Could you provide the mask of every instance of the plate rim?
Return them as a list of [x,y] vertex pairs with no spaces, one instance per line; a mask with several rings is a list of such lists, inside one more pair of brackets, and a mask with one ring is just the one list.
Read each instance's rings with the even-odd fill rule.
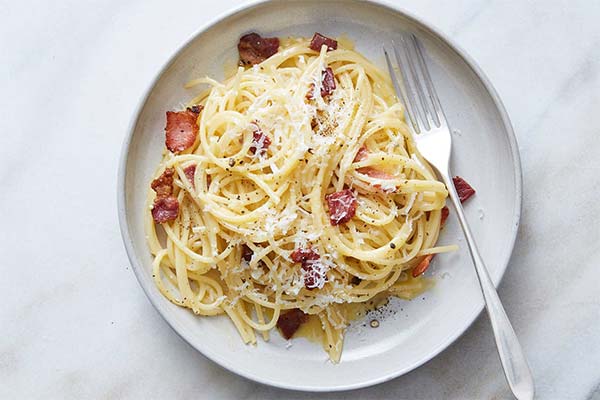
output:
[[[259,383],[283,389],[310,392],[333,392],[363,388],[386,382],[403,375],[423,365],[434,358],[460,338],[473,324],[484,308],[483,298],[477,299],[478,305],[474,312],[465,319],[466,324],[451,334],[425,357],[410,365],[379,377],[350,384],[335,384],[328,386],[299,385],[282,382],[243,370],[237,369],[235,363],[214,353],[198,348],[179,325],[175,319],[171,318],[166,308],[166,303],[159,303],[157,296],[142,277],[142,266],[135,252],[126,213],[126,174],[129,151],[136,126],[141,113],[153,89],[164,73],[184,50],[198,37],[213,26],[234,15],[268,3],[279,3],[285,0],[252,0],[217,15],[195,31],[181,44],[173,52],[157,71],[143,92],[130,119],[120,152],[117,179],[117,210],[121,235],[127,255],[137,280],[149,301],[158,312],[161,317],[176,334],[199,353],[221,367],[235,374]],[[522,166],[516,136],[507,111],[497,91],[485,73],[471,56],[444,33],[404,8],[391,3],[387,0],[351,0],[352,2],[382,8],[385,12],[397,13],[441,39],[449,49],[458,55],[479,79],[490,96],[498,112],[507,137],[513,164],[515,187],[515,208],[513,216],[511,236],[506,259],[500,265],[500,274],[496,280],[492,279],[494,286],[498,287],[503,278],[514,251],[514,247],[519,229],[522,210]]]

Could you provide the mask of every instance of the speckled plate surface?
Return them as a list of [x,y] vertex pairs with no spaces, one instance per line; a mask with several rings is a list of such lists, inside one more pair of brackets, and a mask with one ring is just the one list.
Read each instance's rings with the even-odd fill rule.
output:
[[380,4],[353,0],[263,2],[235,10],[196,34],[176,52],[149,87],[132,122],[123,150],[118,183],[119,217],[125,245],[138,280],[154,306],[179,335],[206,356],[226,368],[247,378],[278,387],[311,391],[336,391],[369,386],[401,375],[423,364],[448,346],[468,328],[483,308],[483,302],[462,234],[452,215],[440,238],[440,243],[457,243],[462,249],[456,253],[437,256],[428,274],[438,281],[434,288],[423,296],[412,301],[394,301],[377,317],[381,324],[376,328],[357,320],[348,331],[340,365],[331,364],[320,346],[302,339],[295,340],[289,349],[281,337],[275,334],[270,342],[259,341],[256,347],[244,345],[228,318],[198,318],[187,310],[176,307],[161,296],[151,280],[151,257],[146,245],[143,227],[143,206],[149,179],[160,158],[164,143],[164,111],[177,108],[195,93],[184,90],[183,84],[191,78],[207,74],[218,79],[223,79],[224,64],[231,64],[237,57],[236,45],[240,34],[255,30],[268,36],[311,36],[316,30],[329,36],[346,35],[355,41],[356,49],[384,68],[381,45],[403,31],[413,32],[421,39],[428,53],[431,71],[448,118],[454,130],[452,170],[467,179],[477,190],[477,194],[466,206],[466,213],[494,282],[499,283],[509,260],[519,224],[521,197],[521,173],[517,146],[508,117],[492,85],[469,57],[438,32],[404,12]]

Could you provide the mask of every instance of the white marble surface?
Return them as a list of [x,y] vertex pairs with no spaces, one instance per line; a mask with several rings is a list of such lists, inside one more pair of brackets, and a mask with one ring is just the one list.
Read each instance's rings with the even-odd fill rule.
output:
[[[1,292],[0,321],[0,399],[166,398],[181,399],[310,399],[316,396],[262,386],[231,374],[199,355],[169,328],[148,302],[131,271],[121,241],[117,219],[115,185],[119,150],[135,105],[153,75],[178,45],[207,21],[237,5],[238,1],[28,1],[0,1],[0,104],[3,111],[0,126]],[[524,172],[524,196],[522,224],[513,258],[499,291],[529,358],[540,399],[600,399],[600,227],[600,126],[596,120],[600,107],[600,1],[519,1],[460,0],[451,2],[402,0],[395,2],[445,32],[473,56],[493,82],[506,105],[518,137]],[[451,347],[423,367],[391,382],[350,393],[326,394],[318,397],[336,399],[511,399],[500,368],[485,315]]]

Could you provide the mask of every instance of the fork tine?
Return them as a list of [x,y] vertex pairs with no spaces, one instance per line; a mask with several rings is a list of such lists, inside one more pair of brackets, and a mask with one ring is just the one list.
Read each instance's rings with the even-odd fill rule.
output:
[[[409,79],[409,83],[419,104],[415,104],[415,108],[419,109],[419,114],[422,119],[422,123],[426,126],[425,130],[429,130],[433,125],[433,121],[432,116],[426,103],[423,86],[419,73],[419,69],[415,63],[415,57],[412,53],[411,48],[412,47],[408,41],[406,35],[402,35],[401,39],[403,60],[404,59],[407,71],[407,76],[410,75]],[[395,49],[398,55],[397,46]]]
[[436,91],[423,55],[423,51],[422,44],[417,39],[413,33],[410,36],[412,44],[416,54],[418,63],[424,79],[427,92],[435,114],[436,120],[436,125],[440,127],[443,126],[447,126],[447,122]]
[[[400,83],[397,78],[396,74],[396,70],[393,65],[389,55],[384,45],[383,49],[386,61],[389,71],[391,80],[395,90],[397,94],[400,94],[409,121],[413,127],[413,130],[418,133],[420,132],[419,126],[417,122],[413,111],[411,105],[412,104],[407,97],[406,90]],[[397,68],[401,70],[401,67]],[[393,44],[392,42],[392,46],[395,47]]]
[[422,108],[424,117],[427,122],[427,128],[430,129],[439,126],[437,118],[434,118],[434,114],[437,117],[437,113],[434,109],[426,84],[425,72],[424,72],[417,54],[417,48],[415,47],[416,37],[412,34],[409,36],[403,35],[402,40],[404,55],[413,78],[412,83],[417,97]]
[[412,77],[410,68],[405,60],[407,55],[404,53],[405,58],[401,56],[394,41],[392,41],[393,50],[400,74],[402,86],[405,88],[406,102],[405,106],[410,109],[413,119],[413,126],[417,134],[428,130],[428,128],[423,121],[425,121],[421,114],[421,111],[418,106],[417,100],[415,100],[416,90],[413,86],[414,84]]

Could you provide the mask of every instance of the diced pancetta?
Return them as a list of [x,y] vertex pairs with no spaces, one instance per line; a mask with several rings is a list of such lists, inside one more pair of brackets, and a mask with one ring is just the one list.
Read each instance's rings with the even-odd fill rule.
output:
[[[456,190],[459,196],[461,203],[463,203],[473,196],[477,192],[462,178],[457,176],[453,178],[453,182]],[[447,206],[442,207],[441,220],[441,224],[443,226],[449,215],[449,210]]]
[[278,38],[263,38],[258,34],[253,32],[245,35],[240,38],[238,45],[238,49],[241,65],[254,65],[260,63],[275,54],[278,50],[280,42]]
[[[333,71],[330,67],[327,67],[322,73],[321,90],[320,88],[321,97],[326,97],[332,94],[335,89],[336,89],[336,85],[334,76]],[[306,96],[307,99],[310,100],[314,98],[314,93],[315,85],[311,84],[308,92]]]
[[309,47],[313,50],[319,52],[323,45],[327,45],[327,51],[336,50],[338,45],[337,41],[322,35],[316,32],[312,39]]
[[307,248],[298,248],[293,251],[290,255],[291,259],[296,263],[300,263],[304,264],[308,262],[320,259],[320,257],[318,253],[314,251],[311,247]]
[[336,87],[335,79],[334,77],[333,70],[328,66],[322,74],[321,96],[324,97],[332,94]]
[[271,140],[268,135],[266,135],[257,125],[253,131],[253,141],[250,147],[250,151],[253,155],[257,153],[260,155],[264,155],[271,144]]
[[335,226],[349,221],[355,216],[357,205],[357,199],[355,193],[349,189],[344,189],[344,190],[330,194],[325,196],[329,209],[330,223]]
[[312,290],[317,288],[321,289],[324,285],[327,280],[326,274],[329,268],[318,260],[315,261],[310,261],[302,265],[301,273],[304,283],[304,285],[307,289]]
[[293,337],[293,336],[302,324],[308,320],[308,315],[303,312],[299,309],[293,309],[281,313],[279,317],[277,322],[277,326],[285,339],[289,339]]
[[474,189],[462,178],[458,176],[453,177],[453,182],[456,190],[459,196],[461,203],[467,200],[476,193]]
[[310,290],[323,287],[327,279],[326,275],[328,268],[320,262],[320,255],[310,247],[308,248],[299,248],[293,251],[290,256],[294,262],[302,264],[301,273],[305,287]]

